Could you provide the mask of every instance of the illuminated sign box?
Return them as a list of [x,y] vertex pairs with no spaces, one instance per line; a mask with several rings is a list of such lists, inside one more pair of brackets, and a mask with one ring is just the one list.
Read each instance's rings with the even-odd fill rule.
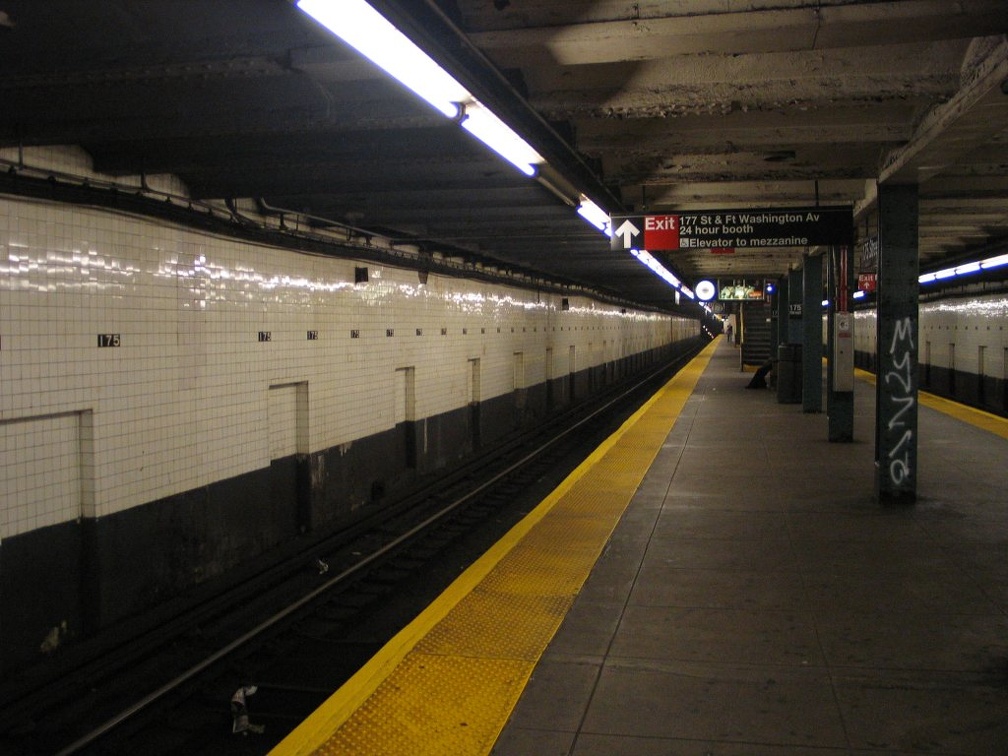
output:
[[657,215],[613,215],[611,221],[611,250],[616,251],[638,249],[669,251],[696,249],[710,250],[714,254],[749,248],[782,247],[803,247],[825,245],[851,245],[853,237],[853,215],[850,207],[809,207],[764,209],[713,210]]
[[719,287],[718,299],[722,301],[741,301],[762,300],[764,297],[764,282],[747,282],[743,280],[732,280],[730,281],[719,281]]

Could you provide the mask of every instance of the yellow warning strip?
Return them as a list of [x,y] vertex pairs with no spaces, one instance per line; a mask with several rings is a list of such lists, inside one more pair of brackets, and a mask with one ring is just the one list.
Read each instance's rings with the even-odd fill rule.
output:
[[[1008,419],[920,390],[918,394],[920,404],[999,436],[1008,439]],[[856,377],[875,386],[876,377],[873,373],[860,369],[855,369]]]
[[412,754],[484,754],[490,751],[546,646],[555,633],[710,360],[717,343],[716,339],[607,439],[542,502],[473,565],[271,752],[277,756],[297,754]]
[[858,368],[854,368],[855,377],[856,377],[872,385],[875,385],[875,375],[872,373],[865,370]]

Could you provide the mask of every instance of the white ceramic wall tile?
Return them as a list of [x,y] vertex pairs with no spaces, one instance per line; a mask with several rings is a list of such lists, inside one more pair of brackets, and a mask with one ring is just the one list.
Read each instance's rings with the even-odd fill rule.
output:
[[[1003,295],[990,295],[938,302],[924,302],[919,305],[918,349],[920,362],[943,368],[952,368],[953,344],[955,369],[976,374],[980,372],[980,356],[982,347],[984,356],[983,373],[988,376],[1003,378],[1005,351],[1008,347],[1008,336],[1004,325],[1008,318],[1008,298]],[[877,320],[876,311],[857,311],[855,321],[855,347],[858,351],[875,352]]]
[[271,385],[268,391],[268,421],[267,425],[270,445],[269,452],[271,460],[284,458],[296,454],[297,450],[297,426],[298,422],[297,403],[297,384]]
[[[646,350],[698,333],[696,322],[619,309],[574,296],[564,311],[560,297],[433,275],[421,286],[416,272],[274,249],[93,209],[2,198],[0,208],[0,419],[5,447],[23,450],[2,464],[5,494],[0,536],[86,514],[104,515],[267,466],[278,452],[295,448],[289,430],[299,426],[309,452],[333,447],[392,428],[396,420],[396,370],[412,367],[415,395],[413,411],[418,419],[463,407],[470,399],[473,360],[479,359],[479,393],[484,400],[513,391],[516,353],[523,354],[525,386],[539,383],[547,377],[546,353],[552,349],[552,377],[568,374],[572,347],[578,371],[608,359]],[[38,465],[65,463],[66,430],[34,425],[46,417],[79,418],[90,412],[86,480],[74,482],[61,473],[39,477]],[[288,423],[297,401],[273,406],[271,385],[306,385],[307,415]],[[52,150],[47,158],[71,171],[90,170],[84,155],[72,150]],[[84,501],[63,496],[53,507],[55,487],[87,491]],[[368,283],[354,284],[355,266],[369,269]],[[272,437],[270,431],[282,414],[287,435]],[[41,445],[24,439],[52,436]],[[168,180],[171,191],[185,189]]]
[[[877,310],[855,310],[854,333],[855,351],[875,354],[877,341]],[[824,336],[826,326],[824,324]]]
[[82,452],[79,414],[72,413],[27,420],[0,422],[0,530],[0,539],[80,517],[82,513]]

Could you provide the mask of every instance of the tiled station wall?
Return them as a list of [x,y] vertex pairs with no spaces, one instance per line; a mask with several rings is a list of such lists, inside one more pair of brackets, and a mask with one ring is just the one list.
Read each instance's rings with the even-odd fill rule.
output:
[[[920,388],[995,412],[1008,414],[1008,298],[1002,293],[978,296],[963,296],[919,303],[919,322],[917,338]],[[877,319],[875,309],[856,312],[855,323],[855,350],[858,366],[873,370],[878,346],[876,333]]]
[[[699,323],[570,297],[565,310],[560,296],[431,274],[423,285],[414,271],[281,250],[105,210],[0,197],[0,571],[0,624],[8,641],[31,648],[53,634],[78,637],[208,577],[221,573],[314,522],[336,519],[321,510],[355,506],[351,477],[379,475],[404,423],[418,427],[415,444],[455,448],[454,429],[471,414],[473,402],[508,416],[519,393],[667,349],[699,337]],[[290,515],[269,497],[278,481],[312,488],[307,514]],[[11,617],[11,607],[37,590],[51,594],[46,607],[22,626]],[[421,448],[417,456],[440,466],[451,452]],[[74,602],[82,606],[82,617],[62,616]],[[368,281],[354,283],[364,266]]]
[[[471,360],[480,359],[479,399],[488,400],[569,372],[572,346],[576,370],[654,348],[695,333],[694,322],[670,323],[668,316],[633,313],[575,298],[562,311],[561,297],[433,276],[422,286],[415,272],[370,266],[368,283],[354,284],[355,263],[276,250],[90,210],[0,200],[4,258],[0,292],[0,361],[4,480],[3,537],[76,517],[104,515],[269,465],[270,460],[296,450],[296,386],[306,384],[310,403],[302,452],[329,448],[386,430],[398,421],[437,415],[465,406],[472,396]],[[91,485],[83,505],[57,493],[75,485],[52,474],[56,468],[76,467],[83,447]],[[395,373],[413,369],[415,404],[403,418],[405,398]],[[516,355],[522,355],[523,374],[516,376]]]

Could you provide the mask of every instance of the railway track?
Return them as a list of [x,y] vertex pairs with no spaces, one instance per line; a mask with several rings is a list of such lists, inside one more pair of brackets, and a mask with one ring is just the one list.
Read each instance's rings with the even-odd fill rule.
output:
[[319,705],[476,558],[494,543],[694,353],[690,353],[646,376],[614,387],[588,405],[579,406],[531,432],[514,438],[385,510],[380,519],[365,521],[252,578],[226,595],[215,596],[139,638],[131,638],[57,680],[44,681],[19,697],[0,698],[0,752],[18,756],[46,754],[264,754]]

